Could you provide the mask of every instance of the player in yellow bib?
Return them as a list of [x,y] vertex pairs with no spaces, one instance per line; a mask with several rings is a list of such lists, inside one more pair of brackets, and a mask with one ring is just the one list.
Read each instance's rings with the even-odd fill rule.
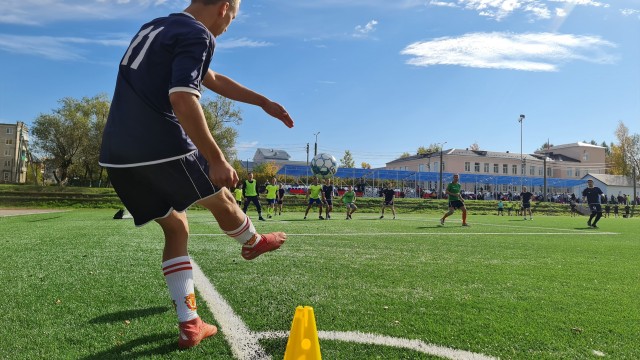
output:
[[317,204],[319,211],[319,219],[324,221],[324,217],[322,215],[322,202],[320,196],[322,190],[322,186],[318,184],[318,179],[314,178],[312,185],[309,185],[306,196],[306,200],[308,200],[308,205],[305,212],[304,219],[306,219],[309,211],[314,204]]
[[279,186],[275,177],[272,180],[271,184],[267,183],[266,188],[266,192],[267,192],[266,196],[267,202],[267,217],[272,219],[272,214],[275,214],[275,206],[277,201],[277,197]]

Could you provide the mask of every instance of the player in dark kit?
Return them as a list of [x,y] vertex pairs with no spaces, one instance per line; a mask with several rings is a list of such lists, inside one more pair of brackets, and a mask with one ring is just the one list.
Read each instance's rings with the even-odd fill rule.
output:
[[530,217],[529,220],[532,220],[531,201],[533,195],[531,192],[527,191],[527,187],[523,186],[523,190],[520,195],[522,203],[522,215],[526,221],[526,216],[528,211]]
[[381,210],[381,214],[380,219],[384,219],[384,212],[386,207],[391,207],[393,218],[394,220],[396,217],[396,213],[394,203],[395,194],[395,190],[392,188],[390,184],[386,184],[388,185],[382,190],[382,194],[384,197],[384,201]]
[[591,214],[587,224],[589,226],[597,229],[597,223],[602,216],[601,197],[603,193],[601,189],[597,187],[594,187],[593,180],[589,179],[587,182],[588,187],[583,190],[582,194],[583,198],[583,203],[586,198]]
[[331,219],[331,213],[333,208],[333,204],[332,200],[336,191],[335,187],[333,184],[332,179],[329,178],[325,180],[325,185],[322,186],[322,190],[321,194],[323,200],[322,200],[325,205],[325,215],[326,220]]
[[133,217],[136,227],[155,220],[165,233],[162,266],[165,280],[177,312],[180,333],[178,344],[180,348],[194,347],[205,338],[216,334],[217,328],[202,321],[197,312],[192,265],[188,252],[189,227],[185,210],[196,202],[210,211],[223,231],[241,244],[241,257],[250,260],[266,252],[278,249],[287,237],[283,232],[261,235],[238,206],[229,188],[233,188],[238,182],[238,176],[209,131],[204,113],[199,101],[203,86],[226,98],[261,107],[265,112],[281,121],[288,127],[293,127],[293,120],[282,106],[220,74],[209,69],[218,36],[224,33],[239,12],[240,0],[192,0],[185,11],[156,19],[142,26],[131,42],[119,65],[116,86],[103,136],[99,163],[106,168],[113,186],[121,200]]

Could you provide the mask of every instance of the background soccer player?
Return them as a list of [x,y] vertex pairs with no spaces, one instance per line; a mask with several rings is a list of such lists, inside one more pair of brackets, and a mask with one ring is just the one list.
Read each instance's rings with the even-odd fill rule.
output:
[[527,191],[527,187],[523,185],[522,191],[520,194],[521,201],[522,215],[524,218],[524,220],[526,220],[527,212],[529,213],[529,220],[532,220],[531,201],[533,195],[531,192]]
[[440,223],[444,226],[446,218],[454,213],[456,209],[460,209],[462,212],[462,226],[469,226],[466,221],[467,217],[467,210],[462,197],[461,192],[461,186],[459,182],[459,174],[454,174],[452,182],[448,185],[445,192],[448,196],[448,201],[449,211],[440,219]]
[[322,186],[318,184],[318,178],[313,178],[313,184],[308,187],[305,199],[309,202],[305,212],[304,219],[306,219],[309,211],[313,205],[317,205],[319,209],[319,219],[324,221],[324,217],[322,215],[322,203],[321,198]]
[[331,213],[333,209],[333,198],[336,190],[332,182],[331,178],[325,179],[325,184],[322,188],[322,193],[323,202],[325,205],[325,219],[331,219]]
[[267,210],[267,214],[268,218],[271,218],[273,213],[275,216],[275,207],[277,200],[277,195],[279,188],[276,177],[273,177],[271,184],[267,183],[266,188],[266,192],[267,192],[266,196],[268,209]]
[[583,199],[583,203],[586,198],[591,214],[587,224],[590,227],[597,228],[597,223],[602,216],[601,197],[603,193],[599,187],[594,187],[593,180],[589,179],[587,182],[587,188],[584,189],[582,193]]
[[251,221],[237,205],[230,190],[239,180],[236,172],[228,162],[208,129],[204,113],[199,101],[203,86],[227,98],[261,107],[265,112],[281,121],[289,128],[294,126],[293,120],[282,106],[220,74],[209,68],[216,44],[216,37],[224,33],[239,11],[240,0],[193,0],[183,12],[156,19],[142,26],[120,61],[115,90],[103,136],[99,163],[106,168],[114,188],[138,227],[154,220],[161,226],[165,239],[162,260],[162,268],[169,291],[177,312],[180,333],[178,344],[179,348],[189,348],[217,332],[217,327],[202,322],[197,312],[192,268],[188,250],[189,227],[185,210],[195,202],[210,211],[223,231],[242,245],[241,255],[248,261],[265,252],[279,248],[286,238],[286,234],[279,232],[263,235],[258,234]]
[[384,198],[383,204],[381,210],[381,214],[380,219],[384,219],[384,212],[386,207],[391,207],[393,218],[394,220],[396,217],[396,213],[394,203],[395,194],[395,190],[390,186],[392,185],[388,183],[386,186],[382,191],[382,195]]

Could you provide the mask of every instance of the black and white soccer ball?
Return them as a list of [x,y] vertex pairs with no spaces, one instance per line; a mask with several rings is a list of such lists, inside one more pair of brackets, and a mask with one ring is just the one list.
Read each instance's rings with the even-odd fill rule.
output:
[[314,175],[320,178],[329,178],[334,176],[338,169],[338,164],[336,160],[332,155],[325,153],[319,153],[313,157],[310,165],[312,171]]

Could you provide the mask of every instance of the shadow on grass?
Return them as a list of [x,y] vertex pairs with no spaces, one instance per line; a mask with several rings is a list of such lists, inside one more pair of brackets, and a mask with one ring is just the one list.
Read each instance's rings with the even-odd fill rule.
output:
[[122,322],[122,321],[151,316],[169,311],[172,308],[168,307],[150,307],[152,308],[130,310],[122,311],[103,315],[90,320],[89,322],[93,324],[106,323],[111,323]]
[[152,357],[155,355],[164,355],[178,351],[177,342],[175,341],[176,333],[160,333],[141,337],[123,344],[116,346],[104,351],[80,358],[84,360],[105,359],[134,359],[146,357]]
[[63,216],[51,216],[53,217],[41,218],[27,221],[30,222],[36,222],[52,220],[58,219],[62,217]]

